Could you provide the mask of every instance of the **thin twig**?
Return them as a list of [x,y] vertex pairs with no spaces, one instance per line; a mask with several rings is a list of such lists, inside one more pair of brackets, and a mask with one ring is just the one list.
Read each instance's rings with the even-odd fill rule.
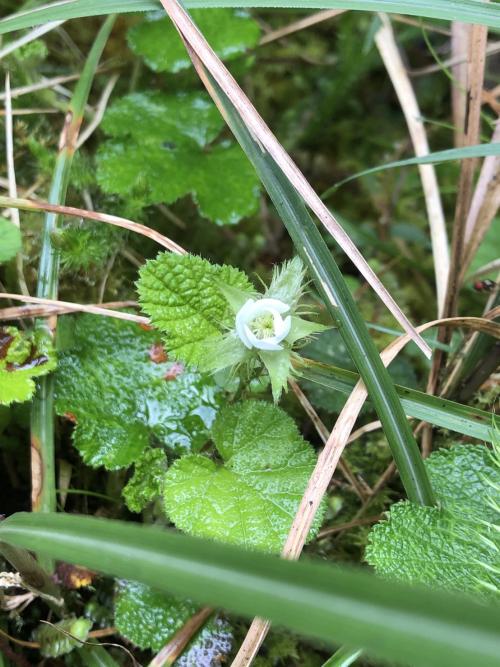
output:
[[102,93],[91,122],[89,124],[81,133],[77,143],[77,148],[80,148],[89,138],[101,123],[111,95],[120,75],[116,74],[111,76],[106,85]]
[[[416,69],[409,70],[410,77],[416,77],[434,73],[442,72],[443,68],[452,66],[467,62],[469,56],[465,55],[454,57],[442,61],[438,64],[428,66]],[[496,54],[500,52],[500,40],[487,45],[485,51],[485,55],[488,56]]]
[[177,0],[160,0],[163,6],[193,54],[205,66],[231,102],[255,140],[263,151],[267,151],[305,202],[314,212],[322,223],[376,292],[404,329],[409,333],[426,356],[431,357],[431,351],[426,342],[422,339],[368,264],[349,236],[334,217],[308,182],[300,170],[270,130],[230,73],[209,45],[188,14]]
[[370,517],[364,518],[354,519],[348,522],[327,527],[321,530],[318,535],[316,539],[321,539],[327,536],[348,530],[351,528],[360,526],[369,525],[373,524],[380,520],[381,515],[377,515]]
[[[328,441],[329,432],[321,419],[297,383],[293,380],[289,379],[289,385],[312,422],[317,432],[324,444]],[[346,462],[340,459],[338,465],[339,468],[342,473],[362,502],[366,499],[366,493],[359,483],[355,476]]]
[[143,225],[118,216],[74,207],[47,203],[39,200],[23,199],[19,198],[15,199],[0,196],[0,206],[9,206],[18,208],[24,210],[45,211],[61,215],[65,215],[82,218],[114,225],[143,235],[156,242],[172,252],[178,254],[185,254],[186,252],[183,248],[176,243],[155,230]]
[[[42,77],[41,80],[35,83],[11,89],[11,94],[12,100],[23,95],[28,94],[49,88],[64,83],[70,82],[76,80],[80,77],[80,73],[70,75],[60,76],[49,79]],[[2,102],[5,98],[5,93],[0,93],[0,99]]]
[[[6,150],[6,156],[8,183],[8,189],[10,197],[17,198],[17,189],[14,158],[13,124],[12,117],[12,107],[10,91],[10,75],[8,71],[5,80],[5,128]],[[17,277],[20,289],[23,294],[29,295],[29,291],[24,277],[22,247],[16,256],[16,267]],[[18,209],[12,207],[10,210],[11,214],[11,221],[20,231],[20,218]]]
[[[408,128],[416,155],[421,158],[430,152],[425,129],[416,97],[399,51],[389,19],[384,13],[380,15],[382,24],[375,36],[375,41],[382,59],[396,91]],[[424,194],[430,230],[435,278],[437,292],[438,316],[442,314],[444,307],[444,303],[449,270],[449,254],[446,227],[439,188],[435,171],[434,165],[428,164],[418,166]]]
[[265,45],[289,35],[330,19],[346,12],[348,10],[337,9],[318,12],[294,22],[268,33],[262,37],[259,43],[259,47]]
[[202,626],[215,611],[209,607],[204,607],[191,617],[175,634],[153,659],[147,667],[162,667],[165,665],[172,665],[182,653],[186,646],[193,636]]
[[468,41],[468,37],[470,25],[456,21],[452,23],[451,48],[452,60],[458,61],[452,67],[452,73],[453,79],[451,82],[452,104],[452,112],[454,131],[454,143],[457,148],[463,146],[466,109],[467,64]]

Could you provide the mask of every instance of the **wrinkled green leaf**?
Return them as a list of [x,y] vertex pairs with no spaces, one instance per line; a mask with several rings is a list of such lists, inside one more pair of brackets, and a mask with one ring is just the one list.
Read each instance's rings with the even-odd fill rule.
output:
[[130,511],[137,512],[141,512],[147,504],[160,495],[162,490],[167,464],[166,456],[163,450],[157,448],[146,450],[140,458],[135,463],[134,474],[123,489],[122,492],[125,502]]
[[76,423],[73,435],[74,444],[87,464],[115,469],[129,465],[138,459],[149,444],[155,441],[177,452],[195,450],[204,444],[218,405],[217,388],[208,378],[164,360],[158,333],[143,330],[139,325],[121,320],[88,315],[74,318],[74,329],[71,347],[62,353],[56,384],[56,412],[61,415],[66,415]]
[[0,216],[0,262],[6,262],[16,255],[21,249],[21,233],[19,228],[17,227],[9,220]]
[[[159,651],[201,607],[197,603],[157,591],[141,583],[123,581],[119,584],[115,604],[115,624],[120,634],[135,645],[143,649]],[[183,652],[182,656],[176,661],[177,665],[187,667],[209,667],[214,664],[217,654],[222,657],[230,651],[232,643],[231,629],[228,623],[217,618],[210,619],[194,637]]]
[[80,647],[82,641],[86,641],[92,624],[88,619],[80,618],[70,617],[52,625],[46,624],[41,624],[34,633],[35,640],[40,643],[40,652],[42,656],[55,658],[71,652],[75,647]]
[[0,327],[0,404],[9,405],[14,402],[22,402],[31,399],[35,390],[34,378],[45,375],[56,368],[55,355],[50,343],[42,333],[28,334],[19,331],[14,327]]
[[[156,72],[166,71],[175,73],[190,67],[191,61],[181,40],[171,21],[162,10],[151,14],[141,23],[131,28],[128,33],[128,41],[131,48],[136,54],[142,56],[149,67]],[[190,15],[220,58],[224,60],[230,60],[242,55],[245,51],[258,43],[260,32],[259,26],[246,12],[229,9],[217,9],[213,10],[194,10]]]
[[120,634],[140,648],[158,651],[185,623],[200,608],[195,603],[159,592],[143,584],[135,582],[121,582],[118,588],[118,592],[115,602],[115,624]]
[[[314,449],[301,437],[294,422],[285,412],[271,404],[259,401],[248,401],[228,407],[221,411],[213,426],[213,440],[224,465],[202,455],[185,456],[174,463],[167,473],[164,490],[165,510],[178,528],[190,534],[270,552],[280,552],[316,461]],[[309,537],[317,533],[323,512],[319,510]]]
[[455,445],[451,450],[440,450],[427,459],[426,466],[441,507],[421,507],[406,501],[393,504],[387,519],[378,524],[370,533],[370,541],[366,551],[366,558],[379,574],[412,583],[422,583],[432,586],[485,595],[500,593],[500,540],[494,524],[499,519],[498,510],[490,501],[500,488],[500,469],[485,446],[473,445]]
[[192,195],[202,215],[219,224],[233,224],[256,211],[259,190],[257,177],[238,146],[228,141],[209,146],[223,127],[222,117],[204,93],[188,93],[169,96],[156,91],[129,95],[112,105],[106,113],[102,128],[112,137],[101,144],[97,157],[97,181],[106,193],[138,198],[146,205],[156,203],[171,203],[188,194]]
[[234,316],[218,285],[222,283],[248,292],[250,297],[254,291],[245,274],[234,268],[226,265],[218,266],[194,255],[178,256],[162,252],[155,260],[148,261],[140,271],[140,278],[137,284],[141,306],[151,319],[152,323],[161,331],[167,334],[167,348],[177,358],[188,363],[201,364],[205,357],[207,343],[222,338],[222,330],[234,326]]

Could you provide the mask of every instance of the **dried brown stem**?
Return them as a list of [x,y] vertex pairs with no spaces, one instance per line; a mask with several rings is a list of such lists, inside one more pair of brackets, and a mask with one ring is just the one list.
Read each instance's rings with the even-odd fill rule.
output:
[[193,636],[202,626],[215,611],[209,607],[204,607],[189,619],[160,651],[149,664],[148,667],[162,667],[165,665],[172,665],[181,654],[186,646]]

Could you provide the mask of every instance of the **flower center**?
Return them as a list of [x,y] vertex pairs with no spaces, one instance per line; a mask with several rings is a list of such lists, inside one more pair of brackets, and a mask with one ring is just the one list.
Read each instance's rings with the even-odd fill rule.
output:
[[248,325],[252,332],[260,339],[264,339],[269,338],[275,335],[275,326],[273,317],[271,313],[267,313],[259,316],[252,320]]

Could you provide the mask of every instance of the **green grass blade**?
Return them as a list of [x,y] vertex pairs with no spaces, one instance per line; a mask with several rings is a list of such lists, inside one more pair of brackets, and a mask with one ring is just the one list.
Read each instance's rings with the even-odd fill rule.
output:
[[67,562],[79,564],[113,576],[142,582],[157,589],[191,598],[203,604],[212,604],[246,616],[257,614],[305,635],[317,637],[332,643],[343,642],[360,647],[379,656],[419,667],[497,667],[500,650],[500,611],[498,606],[479,605],[469,598],[388,582],[363,571],[320,563],[288,561],[178,534],[158,528],[110,520],[64,514],[37,514],[19,513],[0,523],[0,540]]
[[362,653],[362,650],[358,649],[351,649],[346,647],[342,647],[336,651],[327,662],[324,663],[322,667],[348,667],[353,664]]
[[[500,28],[500,6],[479,0],[414,0],[410,2],[398,0],[185,0],[186,8],[221,7],[235,7],[287,8],[312,10],[333,8],[403,14],[423,17],[482,24],[495,28]],[[62,0],[7,17],[0,21],[0,34],[45,23],[54,20],[60,20],[113,13],[146,11],[160,8],[159,2],[152,0]]]
[[312,277],[329,313],[336,323],[352,358],[366,386],[374,406],[381,421],[409,500],[426,505],[434,504],[433,492],[416,443],[391,379],[382,362],[361,315],[330,251],[308,212],[302,200],[271,157],[258,146],[233,106],[214,80],[210,76],[211,92],[223,109],[225,117],[232,131],[255,168]]
[[322,194],[322,198],[326,199],[344,184],[367,175],[394,168],[425,164],[440,163],[448,161],[500,155],[500,143],[488,143],[434,152],[422,157],[416,157],[392,162],[364,170],[338,182],[329,188]]
[[[35,474],[32,496],[32,505],[34,510],[45,512],[55,511],[56,505],[54,449],[54,425],[53,408],[54,378],[50,375],[40,379],[37,392],[34,399],[31,414],[31,449]],[[66,117],[62,145],[57,158],[48,200],[52,204],[64,204],[69,181],[70,172],[76,145],[76,141],[83,114],[98,63],[114,22],[113,16],[107,18],[96,37],[69,105]],[[57,228],[58,216],[49,212],[45,217],[42,240],[42,248],[38,271],[37,298],[57,299],[59,270],[59,255],[52,242],[52,237]],[[45,331],[47,336],[52,336],[47,319],[36,321],[36,327]]]
[[[487,442],[492,442],[494,425],[500,428],[500,417],[479,409],[431,395],[399,385],[394,385],[404,410],[407,415],[445,429]],[[359,378],[357,374],[351,371],[303,358],[303,364],[297,367],[303,378],[347,395],[351,392]]]

